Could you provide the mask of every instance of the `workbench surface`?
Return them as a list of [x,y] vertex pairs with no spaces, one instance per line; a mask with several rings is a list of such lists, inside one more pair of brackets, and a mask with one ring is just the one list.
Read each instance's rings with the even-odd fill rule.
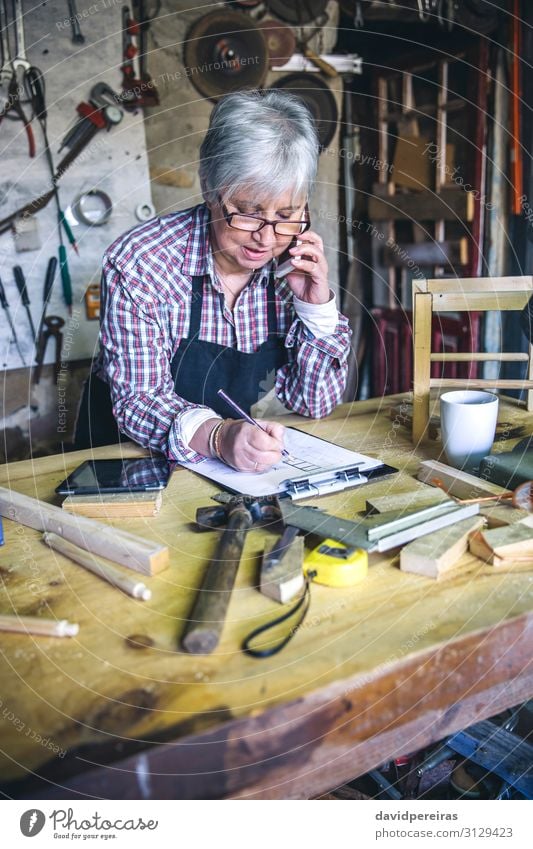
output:
[[[0,775],[6,795],[43,799],[46,795],[111,798],[300,798],[318,795],[389,759],[412,751],[533,696],[531,657],[533,572],[488,575],[480,562],[465,554],[465,572],[440,582],[399,571],[397,553],[371,555],[368,578],[344,590],[312,585],[309,616],[285,649],[272,658],[257,661],[239,650],[243,637],[254,627],[278,614],[281,608],[257,592],[259,553],[275,536],[264,529],[253,529],[248,536],[221,643],[211,656],[191,656],[179,651],[180,636],[220,530],[196,534],[192,525],[197,507],[209,505],[217,486],[180,467],[172,476],[158,517],[114,520],[110,523],[170,547],[170,567],[145,581],[153,593],[149,603],[132,599],[45,546],[39,532],[4,519],[5,546],[0,549],[0,612],[57,618],[79,623],[79,636],[67,639],[0,633]],[[398,475],[336,495],[305,501],[348,518],[363,508],[368,497],[424,487],[414,479],[420,459],[439,458],[440,441],[414,449],[400,417],[393,421],[388,412],[395,397],[344,405],[326,420],[316,422],[293,415],[282,420],[343,446],[375,456],[403,470]],[[10,464],[0,469],[0,485],[59,505],[55,486],[85,458],[120,456],[117,446]],[[500,405],[500,432],[517,437],[531,432],[531,416],[511,402]],[[121,449],[124,456],[142,455],[140,447],[128,444]],[[31,782],[37,772],[44,780],[37,791]],[[512,441],[496,443],[496,451],[513,446]]]

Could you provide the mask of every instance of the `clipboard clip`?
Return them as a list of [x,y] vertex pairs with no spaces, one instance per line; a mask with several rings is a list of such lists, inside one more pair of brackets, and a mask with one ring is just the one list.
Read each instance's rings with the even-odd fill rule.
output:
[[327,477],[323,473],[312,476],[304,476],[284,481],[285,494],[293,500],[314,496],[318,496],[340,491],[349,487],[369,482],[368,478],[360,472],[360,466],[328,471]]

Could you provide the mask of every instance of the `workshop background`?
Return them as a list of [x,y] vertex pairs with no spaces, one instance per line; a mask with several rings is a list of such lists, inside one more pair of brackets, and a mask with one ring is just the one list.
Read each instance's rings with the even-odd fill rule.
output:
[[[100,270],[103,251],[117,236],[147,217],[190,206],[202,201],[197,174],[199,148],[216,97],[243,88],[281,86],[300,94],[314,112],[323,146],[317,188],[311,203],[312,224],[325,240],[331,283],[354,330],[347,401],[412,389],[411,279],[530,273],[533,236],[531,197],[532,94],[531,42],[532,4],[522,0],[315,0],[218,3],[142,0],[127,5],[114,0],[0,1],[2,44],[1,92],[5,104],[0,129],[0,276],[3,286],[0,345],[2,378],[2,463],[70,450],[81,389],[97,350]],[[471,316],[449,315],[434,328],[435,351],[516,350],[520,333],[515,314],[486,313]],[[494,376],[495,363],[447,365],[442,376]],[[502,377],[522,376],[518,364],[501,364]]]

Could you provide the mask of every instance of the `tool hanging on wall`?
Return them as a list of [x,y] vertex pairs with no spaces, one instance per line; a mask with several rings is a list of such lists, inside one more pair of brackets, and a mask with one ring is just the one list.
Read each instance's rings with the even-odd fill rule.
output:
[[[22,217],[34,214],[47,206],[54,196],[58,182],[63,175],[77,158],[100,129],[109,130],[123,119],[123,111],[115,105],[119,97],[106,84],[99,84],[92,89],[97,91],[97,96],[101,85],[105,87],[106,93],[110,92],[115,102],[114,106],[107,101],[104,107],[92,107],[88,104],[83,104],[86,110],[87,121],[84,125],[84,129],[71,144],[69,151],[60,162],[51,180],[53,188],[27,203],[0,221],[0,234],[12,228],[15,222]],[[30,74],[29,85],[32,81]]]
[[7,82],[7,101],[0,113],[0,125],[5,118],[22,122],[27,136],[28,144],[28,150],[30,158],[35,157],[35,141],[31,124],[31,119],[26,116],[22,104],[21,93],[23,89],[17,77],[17,69],[22,68],[24,75],[29,64],[25,56],[24,40],[22,34],[22,47],[19,48],[18,38],[20,37],[20,21],[17,21],[17,49],[16,56],[12,58],[9,43],[7,5],[6,0],[2,0],[0,7],[0,27],[2,54],[2,65],[0,73],[0,84]]
[[[152,77],[148,73],[146,64],[147,50],[147,35],[150,24],[150,20],[146,16],[143,0],[138,0],[138,14],[136,19],[131,13],[128,5],[122,6],[122,34],[123,48],[121,69],[122,73],[122,83],[121,104],[127,109],[158,106],[160,102],[158,92]],[[139,73],[135,73],[134,59],[138,57]]]
[[184,63],[187,76],[202,96],[214,100],[227,93],[238,90],[260,88],[268,71],[268,52],[265,38],[251,18],[244,14],[223,9],[212,12],[196,21],[187,33],[184,49]]
[[320,33],[328,21],[328,17],[325,12],[320,18],[316,25],[309,33],[305,34],[304,30],[300,27],[300,35],[297,42],[303,56],[310,60],[320,71],[330,78],[334,78],[338,76],[338,72],[333,66],[318,55],[309,45],[310,40]]
[[269,55],[269,65],[271,69],[273,66],[286,63],[293,54],[296,48],[296,40],[293,32],[290,26],[272,18],[268,18],[258,22],[258,27],[262,32],[266,42]]
[[61,353],[63,337],[62,330],[65,323],[64,319],[58,316],[46,316],[43,321],[43,327],[38,342],[38,351],[36,359],[36,367],[33,373],[33,379],[35,384],[39,383],[47,345],[49,339],[55,338],[55,356],[54,383],[57,384],[59,372],[61,368]]
[[4,288],[0,279],[0,306],[3,308],[9,323],[13,340],[20,358],[24,366],[27,365],[20,347],[10,311]]
[[72,42],[75,44],[81,44],[85,43],[85,38],[82,34],[79,21],[81,16],[78,12],[76,0],[67,0],[68,4],[69,17],[72,35]]
[[54,187],[53,194],[57,210],[57,222],[59,241],[58,253],[64,300],[70,314],[72,309],[72,286],[66,250],[63,238],[63,229],[71,245],[78,252],[75,239],[62,210],[59,197],[59,189],[55,180],[55,169],[47,132],[47,114],[44,77],[37,67],[31,67],[26,74],[25,83],[33,108],[34,113],[40,126],[44,141],[46,158],[50,173],[51,180]]
[[14,266],[13,271],[16,285],[20,295],[22,304],[26,311],[28,318],[34,343],[36,342],[36,333],[30,309],[29,310],[30,303],[25,277],[22,268],[19,266]]
[[310,110],[316,122],[321,148],[325,149],[330,143],[335,133],[338,121],[338,110],[334,96],[325,82],[315,74],[311,76],[297,73],[282,77],[270,88],[287,90],[301,98]]
[[40,320],[37,332],[36,354],[35,361],[39,364],[41,334],[43,330],[43,326],[47,308],[51,294],[56,273],[58,260],[55,256],[52,256],[48,263],[43,290],[42,308]]

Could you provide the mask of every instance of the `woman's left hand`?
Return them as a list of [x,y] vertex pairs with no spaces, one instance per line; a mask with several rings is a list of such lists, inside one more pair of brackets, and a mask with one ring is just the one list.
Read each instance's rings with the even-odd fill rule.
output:
[[[286,278],[294,295],[303,301],[314,304],[321,304],[330,301],[330,292],[328,280],[328,267],[324,252],[323,242],[320,236],[310,230],[298,236],[300,244],[289,249],[289,253],[294,265],[294,272],[290,272]],[[301,257],[297,261],[296,257]]]

